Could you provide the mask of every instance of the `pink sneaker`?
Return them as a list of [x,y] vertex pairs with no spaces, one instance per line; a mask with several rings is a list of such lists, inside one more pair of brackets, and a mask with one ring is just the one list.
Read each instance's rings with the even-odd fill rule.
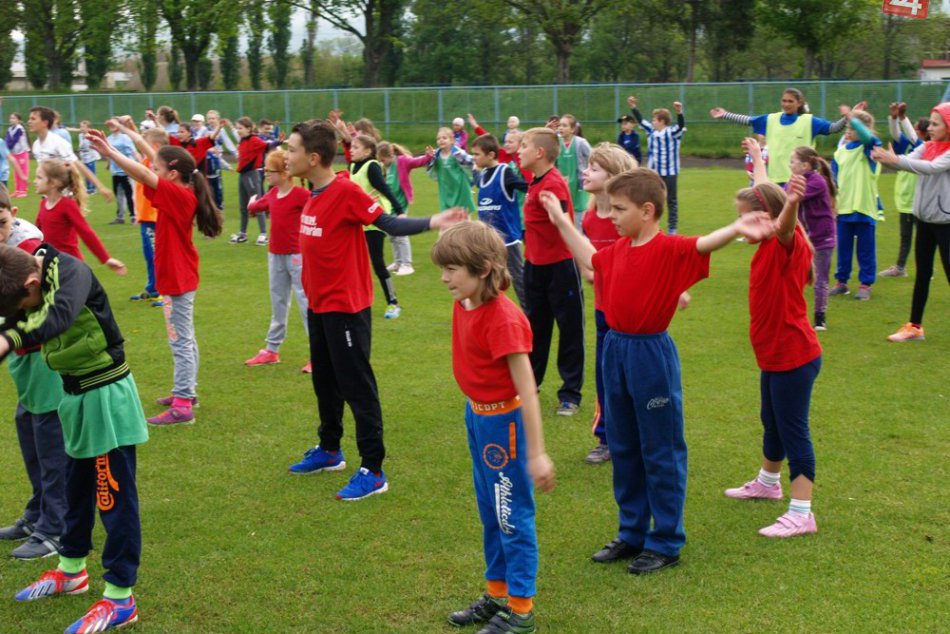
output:
[[757,479],[753,479],[755,480],[745,483],[742,487],[726,489],[724,493],[728,497],[736,499],[766,499],[779,500],[783,497],[781,484],[779,483],[774,486],[770,487],[764,485]]
[[265,349],[262,349],[253,357],[244,362],[246,366],[251,367],[266,365],[271,365],[280,363],[280,358],[278,354]]
[[[156,399],[155,403],[164,407],[172,407],[175,398],[173,395],[169,395],[169,396]],[[200,406],[198,397],[197,396],[191,399],[193,408],[196,408]]]
[[162,414],[147,419],[148,424],[159,426],[169,426],[181,424],[193,424],[194,420],[193,409],[187,409],[171,407]]
[[906,323],[895,333],[887,337],[888,341],[895,342],[921,341],[925,339],[923,328],[915,326],[911,323]]
[[817,532],[817,526],[813,512],[806,517],[788,512],[782,516],[772,525],[759,530],[759,534],[767,537],[778,538],[785,538],[809,534]]
[[312,362],[308,362],[301,370],[302,373],[311,374],[312,374]]

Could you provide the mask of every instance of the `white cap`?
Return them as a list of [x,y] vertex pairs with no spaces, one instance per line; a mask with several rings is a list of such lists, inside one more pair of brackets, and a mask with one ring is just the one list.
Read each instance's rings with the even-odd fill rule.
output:
[[195,121],[202,122],[202,124],[205,120],[205,117],[201,114],[196,114],[192,116],[191,121]]
[[452,124],[454,126],[464,126],[464,121],[461,117],[457,117],[453,119]]

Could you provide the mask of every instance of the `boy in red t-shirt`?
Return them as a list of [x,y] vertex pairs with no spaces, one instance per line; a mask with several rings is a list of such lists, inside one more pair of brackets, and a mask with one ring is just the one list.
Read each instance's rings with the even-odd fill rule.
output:
[[539,196],[548,191],[560,202],[562,213],[573,221],[574,212],[567,183],[554,166],[559,152],[559,141],[555,132],[545,128],[533,128],[523,134],[519,151],[521,166],[535,176],[529,185],[523,208],[525,228],[525,250],[524,283],[526,300],[525,311],[532,328],[533,336],[532,366],[538,385],[542,384],[547,367],[555,320],[559,330],[557,365],[563,382],[558,393],[559,404],[558,415],[571,416],[579,410],[584,369],[584,310],[581,280],[576,263],[556,228],[552,226]]
[[433,248],[432,260],[443,269],[441,278],[453,297],[452,355],[454,376],[467,399],[465,415],[469,447],[473,463],[476,500],[484,530],[483,545],[486,561],[487,592],[467,608],[449,615],[450,623],[459,627],[489,621],[479,634],[497,634],[507,632],[534,632],[533,597],[536,593],[538,555],[532,482],[546,492],[554,488],[554,466],[545,451],[537,390],[530,362],[531,332],[527,318],[503,292],[512,284],[507,267],[507,250],[498,232],[481,221],[459,224],[444,233]]
[[575,228],[572,221],[562,213],[558,198],[545,191],[542,201],[550,219],[559,230],[581,267],[601,278],[602,304],[609,330],[605,338],[603,360],[607,434],[613,465],[613,492],[620,510],[619,536],[592,557],[602,563],[637,557],[627,569],[633,574],[651,573],[676,564],[686,536],[683,527],[687,466],[679,356],[674,343],[667,331],[683,291],[708,276],[709,254],[731,243],[739,234],[754,242],[771,235],[773,227],[767,213],[749,213],[730,225],[698,238],[663,234],[658,227],[667,193],[662,179],[652,170],[638,168],[611,178],[605,186],[611,206],[610,216],[622,238],[599,252]]
[[338,144],[335,128],[326,120],[312,120],[295,125],[288,141],[287,164],[290,175],[307,179],[312,185],[310,197],[301,215],[300,232],[300,250],[303,257],[302,282],[308,301],[308,320],[313,385],[320,415],[319,444],[306,452],[303,459],[290,467],[290,473],[301,474],[342,470],[346,466],[340,445],[344,404],[349,404],[355,420],[357,445],[361,456],[361,465],[346,487],[337,493],[337,499],[356,500],[387,491],[388,483],[382,468],[384,456],[383,425],[376,381],[370,361],[371,308],[373,296],[368,253],[362,227],[373,224],[390,235],[410,235],[437,228],[445,228],[468,217],[462,209],[447,210],[428,218],[397,217],[382,213],[382,207],[349,178],[348,172],[334,173],[332,166]]

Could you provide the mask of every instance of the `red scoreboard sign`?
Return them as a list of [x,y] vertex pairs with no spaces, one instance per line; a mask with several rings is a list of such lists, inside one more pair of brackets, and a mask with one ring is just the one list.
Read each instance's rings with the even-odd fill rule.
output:
[[883,7],[883,12],[889,14],[905,17],[922,19],[928,16],[929,0],[884,0]]

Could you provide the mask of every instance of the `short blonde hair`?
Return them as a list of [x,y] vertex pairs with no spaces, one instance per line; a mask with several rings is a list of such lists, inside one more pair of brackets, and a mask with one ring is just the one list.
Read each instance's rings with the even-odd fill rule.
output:
[[431,256],[434,263],[441,268],[453,265],[465,267],[470,274],[481,278],[487,271],[487,276],[483,277],[480,300],[484,303],[496,297],[510,287],[512,280],[507,268],[507,250],[499,232],[482,221],[469,221],[457,224],[444,231],[433,247]]
[[558,158],[560,150],[560,146],[557,133],[549,128],[539,127],[528,129],[522,136],[522,142],[526,142],[531,143],[544,151],[545,158],[553,163]]
[[169,136],[167,131],[161,127],[154,127],[146,130],[142,133],[142,137],[149,142],[158,142],[162,145],[167,145],[169,142]]

